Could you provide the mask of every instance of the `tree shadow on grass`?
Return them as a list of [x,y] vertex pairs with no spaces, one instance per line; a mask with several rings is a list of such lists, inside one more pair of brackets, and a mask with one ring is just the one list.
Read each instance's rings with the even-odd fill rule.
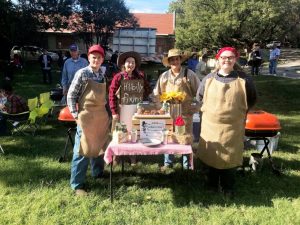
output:
[[[191,204],[198,204],[207,207],[214,205],[219,205],[223,206],[228,205],[265,206],[272,207],[274,198],[298,198],[300,194],[300,179],[290,171],[299,169],[300,162],[285,160],[274,158],[278,166],[283,165],[283,173],[280,177],[273,174],[267,158],[262,171],[254,173],[249,171],[237,174],[236,185],[237,189],[236,194],[234,199],[229,199],[224,197],[223,193],[213,191],[207,188],[205,178],[202,169],[198,167],[193,171],[182,171],[179,167],[168,174],[164,174],[160,172],[135,172],[134,170],[126,171],[123,176],[120,171],[113,173],[113,188],[115,195],[115,201],[122,197],[123,189],[134,185],[147,190],[153,188],[167,188],[172,190],[173,196],[173,201],[176,206],[181,207],[187,206]],[[131,201],[138,200],[133,198]]]
[[[2,166],[0,173],[0,181],[7,186],[13,187],[32,186],[32,189],[42,184],[46,184],[49,186],[54,185],[62,180],[68,180],[70,176],[69,168],[68,170],[62,166],[58,166],[55,168],[49,166],[42,161],[35,161],[18,157],[12,158],[14,159],[8,158],[4,164],[7,162],[8,166]],[[9,160],[13,160],[13,162],[9,162]],[[14,166],[9,166],[11,163]]]
[[[3,138],[3,147],[5,150],[5,155],[10,156],[16,156],[29,158],[46,157],[50,159],[57,159],[64,154],[64,149],[67,136],[67,130],[68,128],[57,123],[51,121],[50,123],[43,126],[37,132],[36,136],[28,135],[22,135],[8,136]],[[72,145],[69,143],[67,147],[67,157],[71,158],[72,149]]]

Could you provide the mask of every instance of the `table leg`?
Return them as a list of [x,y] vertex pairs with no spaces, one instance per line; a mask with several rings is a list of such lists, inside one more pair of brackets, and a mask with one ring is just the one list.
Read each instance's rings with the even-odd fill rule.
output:
[[181,168],[183,172],[184,170],[184,155],[182,153],[181,158],[181,163],[182,165],[181,166],[183,167]]
[[62,158],[62,162],[65,162],[66,160],[67,151],[70,138],[69,134],[70,136],[69,132],[65,143],[64,152],[64,154]]
[[76,128],[69,128],[67,134],[68,132],[68,136],[72,145],[72,147],[74,147],[74,143],[71,133],[73,130],[76,130]]
[[109,183],[110,187],[110,198],[112,204],[113,202],[113,195],[112,184],[112,180],[113,166],[113,162],[111,162],[110,165],[110,185]]
[[122,177],[124,174],[124,158],[125,157],[121,156],[121,169]]

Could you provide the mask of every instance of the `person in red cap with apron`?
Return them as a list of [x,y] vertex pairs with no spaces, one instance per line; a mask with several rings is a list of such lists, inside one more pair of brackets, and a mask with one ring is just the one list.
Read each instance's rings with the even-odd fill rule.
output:
[[233,197],[234,192],[235,174],[236,168],[242,165],[243,159],[243,147],[245,120],[249,109],[254,106],[256,99],[256,90],[251,77],[246,75],[242,70],[240,66],[236,63],[239,57],[238,51],[232,47],[224,47],[217,53],[216,58],[218,60],[216,68],[213,72],[209,74],[203,79],[198,91],[199,97],[202,104],[201,110],[202,112],[202,121],[199,145],[197,155],[208,168],[208,185],[215,190],[222,190],[226,196]]
[[[105,107],[106,101],[106,84],[104,75],[104,71],[102,71],[101,66],[104,60],[104,49],[99,45],[94,45],[89,48],[88,54],[89,66],[88,66],[77,71],[72,82],[68,92],[67,99],[68,106],[72,115],[75,119],[77,124],[77,131],[75,137],[75,143],[73,151],[73,157],[71,167],[71,175],[70,184],[76,195],[87,195],[85,188],[85,182],[86,174],[89,162],[91,163],[91,173],[94,178],[101,178],[103,175],[104,164],[103,155],[103,150],[109,142],[109,117]],[[76,107],[76,103],[78,103],[78,107]]]

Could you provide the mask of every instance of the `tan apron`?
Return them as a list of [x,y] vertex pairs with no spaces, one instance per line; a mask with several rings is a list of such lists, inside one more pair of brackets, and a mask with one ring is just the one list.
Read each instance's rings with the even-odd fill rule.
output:
[[202,121],[198,155],[203,162],[209,166],[219,169],[227,169],[236,167],[242,165],[243,155],[243,149],[244,127],[247,109],[247,105],[245,85],[245,80],[239,78],[227,84],[221,82],[212,77],[206,81],[205,92],[203,98],[203,104],[201,110],[203,112],[202,117]]
[[82,134],[80,142],[79,154],[88,157],[96,157],[103,153],[103,149],[105,148],[109,141],[109,118],[105,107],[106,101],[106,83],[98,83],[94,81],[89,79],[85,88],[79,100],[79,109],[78,122],[82,130]]
[[169,81],[166,83],[165,87],[162,87],[161,89],[168,93],[168,92],[173,91],[183,92],[187,94],[186,95],[185,99],[182,104],[182,115],[185,121],[186,125],[186,133],[191,134],[192,134],[193,117],[193,113],[189,110],[193,99],[195,96],[192,95],[192,92],[189,84],[185,76],[181,79],[177,79],[175,83],[176,84],[174,84]]

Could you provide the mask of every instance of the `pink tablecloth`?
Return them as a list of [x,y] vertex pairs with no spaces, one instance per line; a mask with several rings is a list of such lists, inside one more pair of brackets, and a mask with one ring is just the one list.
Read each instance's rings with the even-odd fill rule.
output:
[[121,143],[123,144],[110,143],[105,152],[104,159],[107,164],[110,164],[113,160],[113,156],[116,155],[118,156],[123,155],[149,155],[170,154],[187,154],[191,156],[189,158],[190,162],[190,166],[192,170],[193,168],[193,153],[192,148],[190,145],[168,144],[164,145],[164,144],[154,147],[147,147],[145,146],[141,143]]

